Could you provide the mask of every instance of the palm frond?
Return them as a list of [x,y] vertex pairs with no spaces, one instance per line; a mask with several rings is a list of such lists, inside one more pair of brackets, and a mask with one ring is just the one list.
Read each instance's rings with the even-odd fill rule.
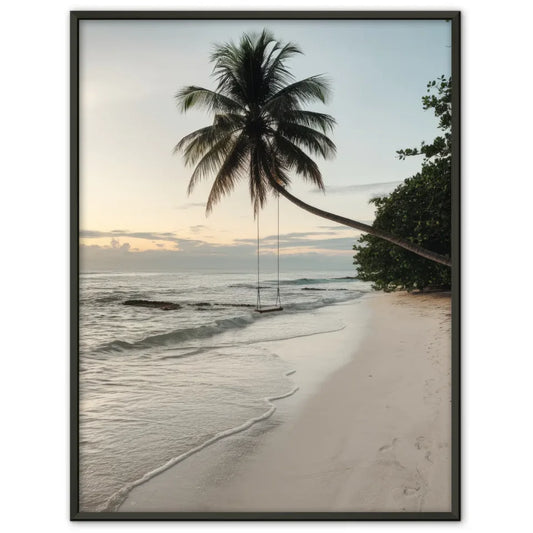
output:
[[191,151],[197,151],[200,153],[211,146],[215,138],[216,133],[216,129],[212,125],[196,130],[182,138],[174,147],[173,152],[177,153],[181,151],[184,153],[185,163],[187,165],[194,163],[194,156],[191,157]]
[[285,171],[286,170],[283,161],[276,157],[276,153],[270,142],[262,141],[254,144],[251,148],[250,163],[250,176],[249,183],[250,195],[254,211],[254,218],[258,215],[259,211],[267,201],[268,193],[276,192],[271,183],[272,180],[283,186],[289,185],[290,180]]
[[219,169],[212,186],[206,205],[206,214],[210,213],[214,205],[224,196],[230,193],[238,180],[246,175],[245,170],[250,148],[247,136],[242,132],[235,140],[231,148],[227,153],[223,162]]
[[242,127],[245,125],[245,117],[243,114],[231,113],[225,113],[223,114],[216,114],[213,121],[213,126],[224,129],[234,129]]
[[247,103],[249,107],[254,106],[261,105],[266,98],[267,88],[265,81],[264,61],[266,52],[269,45],[273,40],[273,36],[268,31],[264,30],[261,34],[244,34],[241,39],[238,54],[238,66],[235,70],[237,79],[240,80],[240,86]]
[[320,129],[325,134],[332,132],[334,127],[336,124],[336,120],[329,115],[321,113],[298,109],[291,110],[288,110],[279,117],[275,117],[279,121],[290,122],[301,125]]
[[283,161],[286,168],[290,170],[294,169],[296,173],[302,176],[305,180],[310,182],[322,190],[325,190],[321,174],[317,165],[306,153],[293,143],[277,132],[274,136],[276,151],[279,157]]
[[319,155],[326,159],[333,157],[336,152],[336,146],[327,136],[320,132],[307,126],[302,125],[290,122],[279,122],[277,131],[285,138],[297,145],[304,146],[311,154]]
[[225,159],[233,149],[235,144],[235,134],[230,134],[222,138],[211,147],[202,157],[196,166],[191,176],[188,187],[187,193],[190,194],[198,182],[202,179],[207,177],[211,174],[218,171],[224,163]]
[[250,158],[250,175],[249,184],[250,196],[253,206],[254,218],[256,218],[259,212],[260,208],[262,208],[266,200],[266,192],[264,184],[265,179],[262,162],[263,157],[262,152],[264,147],[255,145],[252,148]]
[[229,130],[225,131],[215,127],[211,126],[206,133],[192,140],[183,148],[182,148],[186,165],[194,165],[212,149],[218,143],[230,142],[232,137],[240,129]]
[[[295,44],[289,42],[282,47],[277,41],[276,44],[272,49],[265,61],[263,67],[265,71],[265,84],[268,88],[268,97],[272,96],[292,81],[294,77],[290,71],[285,66],[285,61],[293,55],[303,53]],[[279,52],[275,55],[273,54]]]
[[281,89],[266,101],[263,109],[278,116],[282,113],[289,110],[296,109],[301,105],[316,101],[326,102],[330,93],[329,84],[325,77],[321,75],[317,75],[293,83]]
[[231,112],[236,113],[244,110],[241,104],[225,95],[211,90],[196,86],[188,86],[181,89],[175,96],[181,111],[184,112],[195,106],[206,107],[209,111],[220,112]]
[[221,139],[241,129],[245,124],[243,116],[236,114],[217,114],[214,119],[213,124],[195,131],[182,138],[174,148],[174,152],[183,151],[186,166],[187,165],[195,164],[202,155]]
[[271,140],[268,144],[268,150],[263,160],[263,168],[266,175],[271,178],[268,181],[269,189],[274,190],[270,182],[271,180],[275,181],[278,185],[285,187],[290,184],[290,179],[287,173],[287,167],[286,163],[280,155],[278,148]]
[[217,81],[217,91],[221,93],[225,94],[239,102],[244,108],[247,103],[245,93],[244,81],[241,77],[240,68],[242,61],[242,54],[238,46],[231,42],[221,45],[217,45],[211,55],[211,60],[214,64],[212,75]]

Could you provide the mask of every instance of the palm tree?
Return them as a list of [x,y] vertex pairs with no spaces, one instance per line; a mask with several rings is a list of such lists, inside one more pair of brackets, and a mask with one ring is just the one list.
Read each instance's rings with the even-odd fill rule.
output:
[[213,74],[217,82],[216,91],[196,86],[183,87],[175,96],[183,113],[195,106],[205,107],[214,114],[213,123],[186,136],[177,145],[174,151],[182,151],[187,165],[195,165],[188,188],[189,194],[200,179],[216,174],[206,205],[207,215],[220,199],[231,192],[239,180],[247,178],[255,216],[265,203],[269,194],[280,194],[302,209],[329,220],[377,236],[433,261],[451,266],[450,259],[363,223],[318,209],[293,196],[287,189],[290,182],[289,172],[293,172],[324,191],[324,185],[320,170],[309,154],[326,158],[333,157],[337,149],[327,135],[336,123],[330,115],[304,110],[303,105],[316,101],[326,102],[329,92],[327,80],[319,74],[296,82],[286,66],[286,60],[302,51],[294,44],[277,41],[270,32],[264,30],[260,35],[244,34],[239,44],[227,43],[216,47],[211,57],[214,64]]

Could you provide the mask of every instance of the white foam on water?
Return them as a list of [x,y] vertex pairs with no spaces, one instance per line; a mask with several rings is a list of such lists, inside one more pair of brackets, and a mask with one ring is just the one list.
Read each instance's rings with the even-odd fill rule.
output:
[[[306,395],[308,385],[327,368],[335,366],[333,361],[315,362],[279,357],[272,343],[329,332],[340,332],[345,326],[337,314],[320,312],[328,306],[360,298],[366,291],[366,285],[335,273],[328,277],[314,273],[284,280],[282,296],[284,312],[261,315],[246,307],[255,298],[253,277],[239,274],[156,274],[99,274],[81,278],[80,335],[80,507],[87,512],[115,506],[134,487],[215,442],[269,418],[274,413],[272,401],[293,395],[303,383]],[[122,301],[136,298],[175,302],[182,306],[176,312],[123,306]],[[287,369],[297,367],[297,387],[280,395],[289,386],[280,373],[292,375]],[[308,285],[325,290],[311,291],[301,290]],[[262,281],[261,285],[273,287],[273,281]],[[270,408],[263,410],[263,400]],[[347,289],[338,292],[330,287]]]
[[[300,389],[297,385],[293,389],[286,393],[272,397],[263,398],[269,407],[266,412],[259,416],[251,418],[239,426],[222,431],[218,433],[203,443],[174,458],[157,468],[147,473],[139,479],[125,486],[111,496],[104,506],[97,511],[117,511],[118,509],[132,489],[144,483],[207,447],[227,437],[237,434],[246,430],[252,426],[269,418],[275,413],[277,407],[271,402],[292,396]],[[284,375],[288,376],[296,371],[290,371]]]

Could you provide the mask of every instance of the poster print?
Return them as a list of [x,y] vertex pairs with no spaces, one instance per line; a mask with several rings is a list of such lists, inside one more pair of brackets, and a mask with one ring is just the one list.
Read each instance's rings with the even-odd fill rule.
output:
[[71,511],[73,519],[459,519],[459,387],[458,381],[459,147],[459,13],[296,13],[72,12],[72,267],[73,297]]

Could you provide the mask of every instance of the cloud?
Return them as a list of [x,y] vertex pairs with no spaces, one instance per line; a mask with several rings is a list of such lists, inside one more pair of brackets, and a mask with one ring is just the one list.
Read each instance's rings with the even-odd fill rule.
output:
[[79,235],[80,238],[91,238],[108,237],[113,235],[113,232],[105,232],[89,230],[80,230]]
[[[282,242],[280,239],[280,248],[286,249],[294,247],[315,248],[321,250],[351,250],[351,249],[357,238],[356,236],[352,237],[325,238],[321,239],[293,239]],[[277,243],[269,246],[273,249],[277,247]]]
[[[358,231],[351,227],[339,224],[338,225],[326,226],[317,226],[317,227],[322,229],[338,231],[341,230],[345,230],[353,232]],[[357,219],[357,221],[358,221],[365,224],[372,225],[373,221],[374,220],[363,220]]]
[[131,247],[129,243],[125,243],[121,244],[119,240],[114,238],[112,238],[110,242],[110,245],[111,249],[115,250],[119,250],[123,252],[127,252],[129,251]]
[[[108,231],[80,230],[79,234],[81,239],[102,238],[111,237],[111,247],[117,250],[120,246],[120,241],[117,237],[128,238],[145,239],[159,247],[165,246],[157,241],[162,241],[174,244],[174,248],[182,250],[189,250],[193,248],[204,247],[217,247],[221,245],[204,241],[197,239],[183,238],[178,236],[172,232],[134,232],[118,230]],[[192,226],[197,228],[206,227],[205,226]]]
[[[108,271],[137,272],[158,271],[214,270],[215,271],[254,272],[257,266],[255,246],[243,245],[208,247],[186,251],[180,250],[168,250],[162,249],[141,251],[133,253],[121,253],[121,249],[114,249],[107,246],[89,245],[80,245],[80,271],[85,272]],[[300,253],[281,256],[281,271],[298,270],[313,268],[337,270],[344,270],[352,268],[353,262],[351,248],[354,240],[348,240],[349,247],[342,250],[346,253],[341,255],[333,253],[329,254],[319,250],[313,251],[306,248]],[[261,272],[270,274],[276,270],[276,253],[272,251],[261,256]]]
[[324,225],[316,226],[321,229],[332,230],[348,230],[353,231],[353,228],[351,228],[347,226],[342,225],[338,224],[340,225]]
[[[80,237],[111,237],[110,245],[81,244],[80,249],[81,265],[82,271],[111,270],[155,270],[208,268],[247,269],[252,268],[256,260],[256,240],[252,238],[248,239],[237,239],[229,244],[210,243],[197,239],[181,239],[173,233],[113,231],[109,232],[81,230]],[[354,235],[338,238],[336,231],[323,231],[293,232],[280,235],[279,248],[284,252],[282,262],[294,265],[301,263],[302,268],[310,267],[304,258],[316,265],[326,266],[333,256],[351,257],[351,249],[357,238],[358,232],[352,229]],[[272,270],[277,250],[277,235],[270,235],[260,240],[262,260]],[[165,242],[153,242],[157,248],[140,251],[132,248],[128,242],[121,244],[119,238],[140,238]],[[345,268],[338,262],[334,268]],[[169,250],[164,243],[174,244]]]
[[153,240],[173,240],[177,239],[174,233],[167,232],[163,233],[147,232],[125,232],[119,235],[126,236],[132,238],[144,239]]
[[[354,192],[363,193],[367,192],[379,194],[388,194],[404,181],[392,181],[390,182],[371,183],[342,186],[330,186],[326,187],[326,194],[343,194],[349,192]],[[316,188],[309,191],[311,192],[316,193],[323,192]]]
[[189,203],[182,204],[178,206],[175,207],[175,209],[181,209],[200,208],[205,208],[206,204],[205,203],[191,202],[187,202]]
[[132,232],[125,230],[100,231],[90,230],[80,230],[79,234],[80,238],[99,238],[112,237],[112,246],[114,241],[118,242],[117,237],[144,239],[152,241],[166,241],[177,242],[182,240],[175,235],[175,233],[169,232]]
[[[174,248],[184,251],[201,248],[208,250],[223,248],[236,248],[242,246],[255,247],[257,243],[256,238],[242,238],[234,239],[232,244],[222,244],[209,242],[197,239],[182,238],[171,232],[160,233],[156,232],[131,232],[114,230],[110,232],[87,230],[80,230],[80,238],[96,238],[111,237],[111,249],[125,249],[117,237],[147,239],[160,248],[164,246],[160,241],[174,243]],[[290,232],[279,235],[280,247],[288,248],[292,246],[321,247],[323,243],[334,242],[340,242],[344,239],[355,239],[360,232],[354,229],[339,225],[340,226],[322,226],[326,231]],[[268,247],[277,246],[278,234],[272,234],[261,238],[261,247]],[[336,237],[338,229],[353,231],[354,237]],[[206,226],[202,225],[190,226],[190,231],[198,231]]]
[[193,225],[195,226],[190,226],[189,229],[192,233],[197,233],[200,231],[204,229],[207,229],[207,226],[203,225]]
[[[348,229],[356,235],[361,233],[357,230],[343,226],[336,227],[327,225],[328,231],[291,232],[279,235],[280,247],[300,246],[319,247],[317,243],[322,243],[330,241],[338,241],[340,238],[331,237],[324,239],[325,236],[333,236],[337,235],[336,229]],[[277,234],[262,237],[260,242],[262,247],[277,246]],[[243,238],[234,240],[236,242],[244,244],[256,245],[257,241],[253,238]],[[316,237],[323,237],[319,239]]]

